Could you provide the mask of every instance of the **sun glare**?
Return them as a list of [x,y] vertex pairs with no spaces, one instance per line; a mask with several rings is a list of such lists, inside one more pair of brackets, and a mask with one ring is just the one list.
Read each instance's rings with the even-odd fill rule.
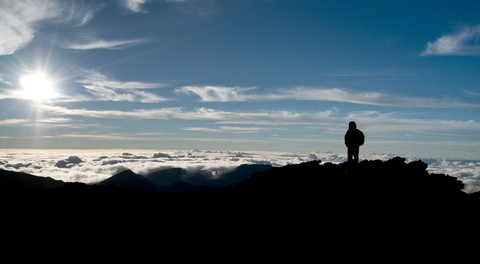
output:
[[37,101],[41,101],[45,100],[52,99],[58,96],[54,86],[54,82],[50,78],[44,74],[40,73],[32,73],[34,74],[29,74],[21,76],[20,81],[20,85],[22,89],[21,91],[21,96],[25,99]]

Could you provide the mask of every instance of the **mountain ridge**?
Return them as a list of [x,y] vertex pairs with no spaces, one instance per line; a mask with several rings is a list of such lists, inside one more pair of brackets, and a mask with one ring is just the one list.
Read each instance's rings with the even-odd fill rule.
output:
[[[324,214],[332,215],[336,218],[355,218],[360,215],[366,218],[391,216],[402,217],[408,216],[427,217],[472,216],[468,209],[480,204],[480,193],[468,194],[462,191],[464,184],[457,178],[443,174],[434,174],[427,171],[427,164],[419,160],[406,163],[404,158],[397,157],[386,161],[376,160],[364,160],[356,166],[350,166],[346,163],[334,164],[317,160],[254,172],[246,179],[235,184],[199,191],[199,186],[186,182],[176,182],[170,187],[163,190],[144,177],[130,170],[126,170],[106,180],[101,184],[66,183],[54,180],[54,187],[45,188],[43,182],[33,193],[29,183],[22,186],[12,185],[15,190],[22,190],[22,196],[15,196],[27,213],[42,208],[56,215],[59,203],[64,203],[62,210],[78,216],[80,211],[85,216],[93,214],[109,218],[117,216],[128,217],[135,215],[141,218],[157,219],[175,218],[180,216],[201,217],[221,216],[233,219],[254,216],[261,218],[275,218],[285,215],[295,215],[303,218],[318,219],[319,207]],[[0,170],[0,182],[5,183],[4,179],[16,175],[36,181],[52,182],[52,179]],[[9,199],[9,192],[1,192],[5,199]],[[9,188],[8,184],[1,184],[4,190]],[[11,208],[16,208],[15,203],[11,203]]]

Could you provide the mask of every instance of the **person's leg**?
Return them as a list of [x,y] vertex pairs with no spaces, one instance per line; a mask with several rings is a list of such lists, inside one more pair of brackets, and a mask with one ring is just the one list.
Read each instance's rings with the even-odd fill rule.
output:
[[352,163],[353,153],[353,149],[352,147],[348,147],[347,150],[347,160],[350,165]]
[[359,158],[359,147],[354,147],[353,149],[352,147],[353,163],[358,164]]

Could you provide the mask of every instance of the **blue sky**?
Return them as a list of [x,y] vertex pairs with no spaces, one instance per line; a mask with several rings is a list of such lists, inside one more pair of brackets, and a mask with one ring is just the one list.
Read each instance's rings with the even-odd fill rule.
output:
[[0,148],[121,148],[319,151],[346,152],[342,137],[352,119],[367,136],[363,152],[475,159],[479,156],[480,140],[480,22],[478,1],[376,1],[240,0],[64,1],[34,1],[0,0]]

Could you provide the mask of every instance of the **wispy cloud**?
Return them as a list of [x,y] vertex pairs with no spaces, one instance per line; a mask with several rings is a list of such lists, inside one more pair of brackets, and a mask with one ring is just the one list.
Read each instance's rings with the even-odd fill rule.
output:
[[269,124],[314,124],[320,121],[332,120],[332,111],[317,112],[311,113],[301,112],[301,113],[286,111],[276,111],[238,112],[218,110],[209,108],[198,108],[192,111],[188,111],[181,107],[162,108],[152,109],[139,109],[130,111],[110,110],[73,109],[59,106],[43,105],[42,110],[48,113],[63,116],[81,116],[99,118],[111,118],[109,119],[122,118],[153,119],[199,120],[207,120],[233,124],[245,124],[243,123],[268,125]]
[[181,129],[186,131],[203,132],[214,133],[218,133],[222,132],[222,130],[217,128],[198,127],[185,127]]
[[243,133],[256,133],[269,130],[269,129],[264,128],[260,127],[251,127],[231,126],[221,126],[217,128],[203,127],[186,127],[182,128],[182,130],[189,131],[201,132],[218,133],[222,132]]
[[2,33],[2,38],[0,38],[0,55],[7,55],[12,53],[28,44],[34,38],[35,28],[36,24],[40,22],[58,17],[60,14],[60,9],[56,2],[48,1],[35,1],[31,2],[11,0],[1,1],[0,8],[0,30]]
[[430,119],[410,118],[407,116],[400,116],[399,114],[391,113],[383,113],[375,111],[360,111],[356,112],[352,112],[345,115],[345,120],[356,120],[358,124],[362,124],[366,131],[370,131],[371,134],[395,136],[399,136],[403,138],[414,135],[445,136],[464,137],[462,136],[475,137],[479,137],[478,132],[474,131],[480,131],[480,123],[473,120]]
[[71,23],[76,26],[85,26],[94,18],[96,13],[101,10],[104,6],[104,4],[97,3],[93,3],[85,4],[79,1],[59,1],[60,9],[61,9],[60,16],[56,19],[62,23]]
[[[56,0],[44,1],[28,1],[7,0],[0,2],[0,30],[2,33],[2,38],[0,38],[0,55],[7,55],[12,54],[17,50],[23,48],[33,40],[40,24],[47,22],[65,24],[73,26],[85,26],[93,19],[95,15],[103,6],[103,4],[94,3],[86,4],[82,2],[72,1],[60,1]],[[91,38],[79,43],[71,43],[63,44],[62,47],[75,50],[108,49],[121,49],[144,43],[145,39],[108,40],[95,38]],[[141,6],[148,1],[139,0],[123,1],[133,12],[141,12]]]
[[146,12],[141,8],[148,2],[150,2],[150,0],[122,0],[122,3],[124,7],[135,13]]
[[124,135],[117,133],[107,133],[103,134],[99,133],[69,133],[65,134],[62,134],[57,137],[64,138],[72,138],[79,139],[79,138],[83,139],[100,140],[141,140],[141,138],[132,136]]
[[305,100],[328,101],[347,103],[371,105],[407,107],[420,107],[443,108],[468,108],[479,107],[479,105],[470,104],[453,99],[445,98],[438,98],[410,97],[378,92],[367,92],[353,91],[341,88],[322,88],[298,87],[289,90],[281,91],[277,94],[272,94],[267,97],[275,99],[284,99],[293,98],[299,100]]
[[476,56],[480,55],[480,25],[470,27],[468,26],[463,27],[454,33],[442,36],[433,42],[428,42],[425,50],[420,55],[427,56],[457,55]]
[[232,102],[255,101],[284,100],[302,100],[325,101],[370,105],[392,106],[403,107],[421,107],[444,108],[470,108],[479,107],[479,105],[470,104],[453,99],[445,98],[434,98],[408,97],[385,93],[375,92],[354,91],[341,88],[327,88],[297,87],[289,89],[281,89],[260,93],[252,93],[256,88],[213,86],[186,86],[175,90],[180,94],[192,94],[198,96],[202,102]]
[[[108,110],[71,109],[64,107],[43,105],[42,110],[47,113],[62,116],[79,116],[114,119],[118,118],[179,120],[214,121],[218,124],[231,124],[273,126],[314,126],[318,128],[322,127],[335,133],[343,133],[348,121],[355,120],[373,134],[405,137],[405,135],[435,135],[461,137],[466,136],[477,137],[480,130],[480,123],[473,120],[424,119],[410,118],[393,113],[384,113],[373,111],[352,112],[344,114],[331,110],[312,112],[274,111],[241,112],[225,111],[208,108],[199,108],[192,111],[188,111],[180,107],[173,108],[141,109],[130,111]],[[214,129],[237,131],[260,131],[261,128],[226,126]],[[182,130],[199,131],[207,131],[202,128],[194,127],[189,127]]]
[[256,133],[264,131],[269,130],[269,129],[258,127],[252,127],[234,126],[222,126],[219,128],[225,131],[228,131],[236,133]]
[[8,86],[12,86],[12,83],[11,82],[6,80],[2,74],[0,74],[0,83],[2,83]]
[[247,92],[252,90],[255,88],[236,87],[214,86],[186,86],[181,88],[176,89],[176,92],[180,94],[193,94],[199,96],[202,101],[207,102],[219,102],[242,101],[248,101],[255,100],[254,95],[247,94]]
[[112,79],[103,74],[96,71],[86,70],[82,80],[79,81],[80,83],[90,85],[97,86],[106,87],[114,89],[127,89],[125,90],[134,89],[146,89],[161,88],[165,87],[165,84],[159,83],[136,82],[130,81],[120,81]]
[[480,97],[480,92],[472,91],[468,90],[464,90],[464,93],[470,96]]
[[86,43],[75,43],[63,44],[62,47],[67,49],[78,50],[82,50],[105,49],[122,49],[141,44],[145,43],[145,39],[118,40],[106,40],[99,39],[95,40],[91,40]]
[[74,23],[78,25],[85,25],[93,16],[97,9],[96,7],[85,6],[81,6],[77,3],[72,1],[27,1],[5,0],[0,2],[0,32],[2,32],[2,36],[0,39],[0,55],[9,55],[29,44],[33,39],[36,33],[39,24],[49,21],[55,20],[64,23]]
[[144,91],[146,89],[162,88],[166,85],[159,83],[138,82],[130,81],[121,81],[115,80],[95,71],[85,71],[85,74],[82,79],[76,81],[84,86],[83,87],[91,94],[95,97],[90,100],[109,101],[125,101],[147,103],[154,103],[169,100],[165,98],[150,92]]
[[25,124],[29,121],[25,119],[3,119],[5,120],[0,120],[0,125],[3,126],[9,126],[16,125]]
[[40,119],[8,119],[0,120],[0,125],[3,126],[26,126],[30,127],[39,126],[43,127],[52,126],[65,126],[74,128],[78,126],[71,124],[72,119],[68,118],[42,118]]

